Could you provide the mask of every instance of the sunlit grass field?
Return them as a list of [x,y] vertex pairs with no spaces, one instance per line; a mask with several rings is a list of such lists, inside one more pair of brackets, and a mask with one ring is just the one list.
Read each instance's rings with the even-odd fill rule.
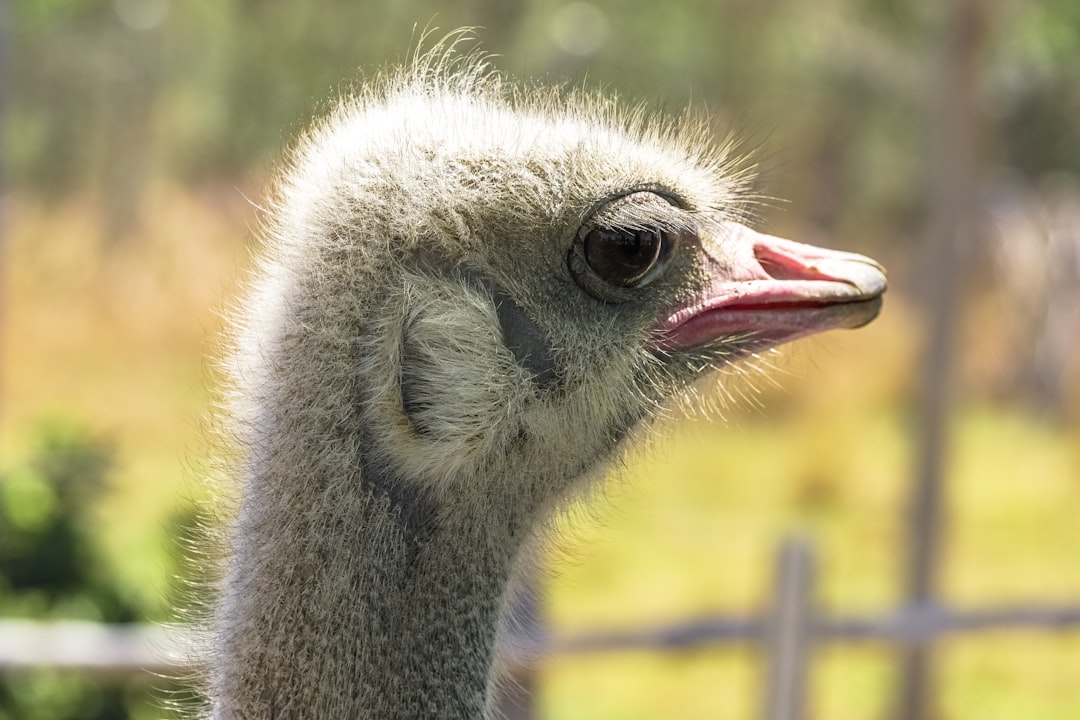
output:
[[[676,420],[609,483],[604,504],[570,512],[550,554],[547,618],[556,631],[627,627],[713,612],[750,615],[762,606],[772,580],[773,554],[782,535],[796,531],[814,540],[820,564],[820,606],[829,612],[886,612],[900,600],[906,495],[914,464],[914,406],[919,330],[908,292],[895,278],[882,317],[868,328],[803,341],[772,358],[769,376],[739,383],[749,400],[729,405],[723,420]],[[150,615],[163,615],[165,521],[176,504],[200,492],[205,424],[220,313],[242,274],[246,242],[258,215],[242,189],[226,184],[191,192],[165,186],[149,188],[139,231],[110,238],[98,205],[88,199],[49,206],[16,196],[8,204],[4,237],[0,396],[0,466],[21,461],[43,423],[70,423],[110,439],[119,458],[111,492],[95,510],[102,542],[132,593]],[[970,392],[961,392],[950,440],[948,519],[941,585],[945,601],[971,607],[1014,601],[1080,602],[1080,429],[1041,421]],[[634,653],[548,660],[544,665],[541,704],[552,720],[753,718],[760,702],[760,660],[751,646],[733,645],[679,654]],[[1057,720],[1080,716],[1080,633],[1015,632],[954,637],[940,645],[938,687],[943,719]],[[868,644],[827,646],[818,652],[811,689],[816,718],[840,720],[888,717],[895,674],[888,649]],[[1007,352],[983,337],[994,332],[992,323],[965,331],[980,352]],[[960,368],[983,362],[963,357]]]

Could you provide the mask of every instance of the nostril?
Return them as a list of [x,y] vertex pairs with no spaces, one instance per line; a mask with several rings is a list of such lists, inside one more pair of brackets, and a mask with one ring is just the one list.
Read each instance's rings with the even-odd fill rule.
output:
[[758,261],[763,270],[773,279],[778,280],[792,280],[799,279],[799,275],[790,271],[790,268],[786,268],[781,264],[770,258],[758,256]]
[[831,279],[817,268],[811,265],[805,264],[792,256],[779,253],[764,243],[756,243],[754,247],[754,256],[761,267],[773,280],[808,280]]

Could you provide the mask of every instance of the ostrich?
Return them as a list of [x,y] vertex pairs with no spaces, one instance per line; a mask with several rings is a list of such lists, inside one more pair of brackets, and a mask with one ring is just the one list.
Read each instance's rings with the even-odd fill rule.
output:
[[445,47],[422,55],[343,100],[296,143],[279,183],[245,301],[234,319],[230,371],[239,496],[226,545],[224,576],[213,616],[206,688],[211,717],[221,720],[365,718],[475,720],[486,717],[494,683],[493,656],[509,584],[555,512],[605,471],[664,409],[693,396],[694,381],[711,370],[820,330],[861,327],[877,315],[886,283],[880,266],[864,256],[819,249],[755,232],[745,226],[750,173],[726,144],[711,144],[704,124],[624,112],[602,97],[557,90],[517,89],[489,69],[483,57]]

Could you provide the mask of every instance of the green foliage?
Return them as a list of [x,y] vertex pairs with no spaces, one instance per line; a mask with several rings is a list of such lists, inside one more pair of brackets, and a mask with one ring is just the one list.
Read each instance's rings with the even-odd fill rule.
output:
[[[0,599],[9,610],[5,613],[34,617],[49,616],[58,608],[78,607],[92,619],[121,622],[133,620],[134,613],[112,588],[108,572],[102,565],[88,521],[88,510],[104,488],[111,460],[111,452],[105,443],[85,436],[74,430],[54,425],[46,427],[31,462],[25,467],[13,469],[0,485],[0,535],[6,540],[0,548],[0,573],[4,579]],[[22,608],[23,612],[11,613],[10,608]]]
[[1080,5],[1070,0],[1048,0],[1044,2],[1025,4],[1025,10],[1016,17],[1014,22],[1001,29],[997,53],[992,67],[990,109],[1000,120],[1000,153],[1008,164],[1036,176],[1056,169],[1080,173],[1080,137],[1076,130],[1076,119],[1080,113],[1080,63],[1075,62],[1080,55]]
[[[0,476],[0,608],[0,616],[30,619],[75,619],[117,623],[136,621],[139,611],[127,599],[103,558],[89,519],[97,497],[106,489],[113,456],[109,444],[65,425],[45,426],[29,462]],[[105,683],[60,670],[22,670],[0,676],[0,720],[119,720],[129,717],[129,708],[150,706],[145,680]]]

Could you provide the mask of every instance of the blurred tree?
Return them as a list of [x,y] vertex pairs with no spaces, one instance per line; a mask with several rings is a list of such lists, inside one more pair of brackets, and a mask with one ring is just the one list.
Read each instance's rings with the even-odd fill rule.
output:
[[[15,5],[12,20],[14,83],[6,139],[16,184],[57,194],[88,187],[110,186],[120,226],[128,225],[142,186],[155,177],[235,176],[274,157],[310,111],[364,70],[404,56],[425,26],[475,26],[484,48],[499,55],[494,62],[512,74],[609,86],[658,106],[677,110],[688,101],[721,112],[734,107],[753,144],[771,135],[765,165],[785,167],[775,194],[811,202],[820,220],[833,221],[840,205],[863,222],[878,216],[886,229],[918,203],[920,180],[913,162],[924,86],[930,76],[921,34],[929,3],[861,0],[680,1],[604,0],[588,3],[545,0],[511,3],[477,0],[328,3],[318,5],[244,0],[26,0]],[[997,12],[1009,15],[989,54],[985,101],[1002,161],[1026,171],[1080,170],[1080,142],[1069,129],[1080,106],[1080,8],[1070,0],[1048,0],[1038,3],[998,3]],[[793,185],[820,172],[828,182],[810,187]]]

